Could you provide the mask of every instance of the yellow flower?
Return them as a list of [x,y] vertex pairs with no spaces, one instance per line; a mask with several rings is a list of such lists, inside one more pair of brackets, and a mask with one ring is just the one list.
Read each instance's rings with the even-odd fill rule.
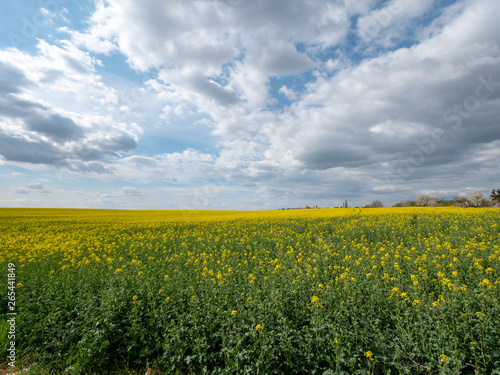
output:
[[22,283],[18,283],[17,286],[17,288],[19,288],[23,287],[23,284]]
[[137,294],[136,296],[135,294],[132,298],[133,301],[136,301],[138,298]]
[[448,360],[449,360],[447,356],[443,354],[442,353],[439,357],[439,360],[442,362],[448,362]]
[[165,298],[165,302],[169,302],[170,301],[170,297],[166,297],[168,298]]
[[418,286],[419,283],[416,275],[412,275],[410,276],[412,281],[412,282],[414,286]]
[[231,312],[231,316],[233,316],[238,312],[236,310],[232,310]]
[[314,304],[315,307],[319,308],[323,308],[324,306],[320,303],[319,298],[320,297],[314,296],[313,296],[311,300],[311,303]]
[[116,275],[117,274],[123,271],[122,270],[122,269],[119,268],[115,270]]
[[484,286],[488,288],[491,288],[491,283],[489,279],[484,279],[480,284],[479,282],[479,286]]
[[364,353],[364,356],[368,358],[368,359],[373,361],[374,360],[373,353],[370,351],[368,351]]
[[257,324],[255,328],[256,331],[261,331],[263,330],[263,326],[259,324]]

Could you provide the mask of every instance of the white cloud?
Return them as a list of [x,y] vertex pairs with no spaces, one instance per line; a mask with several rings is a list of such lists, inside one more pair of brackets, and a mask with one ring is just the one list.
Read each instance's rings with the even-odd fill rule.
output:
[[[0,152],[3,162],[45,163],[70,170],[111,174],[122,181],[105,199],[146,195],[148,200],[153,190],[124,186],[160,182],[173,189],[202,184],[214,174],[231,186],[238,183],[241,195],[251,191],[272,199],[299,199],[303,196],[325,199],[335,191],[353,195],[390,194],[395,187],[404,192],[425,188],[424,183],[442,184],[462,178],[461,166],[474,173],[483,165],[491,166],[499,133],[498,116],[500,67],[500,3],[494,0],[464,0],[448,7],[429,24],[427,18],[437,16],[433,1],[390,0],[382,3],[374,0],[354,1],[234,1],[168,1],[98,0],[87,30],[63,29],[72,39],[52,44],[41,39],[35,56],[15,49],[0,51]],[[145,77],[144,84],[133,83],[140,100],[132,100],[97,73],[110,69],[95,57],[96,52],[126,58],[128,65],[139,72],[134,78]],[[434,138],[439,129],[447,139],[433,146],[399,185],[385,175],[401,176],[402,166]],[[193,138],[208,138],[208,130],[215,140],[192,146]],[[132,154],[141,143],[139,136],[146,138],[139,155]],[[475,93],[480,84],[481,98]],[[401,43],[412,47],[396,48]],[[485,86],[483,80],[495,82]]]
[[376,43],[388,47],[392,46],[395,41],[399,41],[405,37],[413,19],[423,15],[433,5],[434,1],[430,0],[413,1],[411,0],[391,0],[385,3],[383,7],[375,9],[364,15],[358,19],[358,34],[366,43]]
[[[173,1],[165,2],[149,1],[138,3],[132,0],[112,1],[98,1],[96,10],[91,18],[89,32],[70,32],[75,43],[83,45],[91,51],[109,53],[116,49],[126,55],[131,66],[142,71],[152,68],[161,69],[160,78],[165,85],[166,96],[175,103],[189,103],[193,101],[203,109],[214,104],[220,105],[235,104],[236,96],[260,105],[266,101],[256,99],[266,97],[268,76],[292,74],[312,68],[314,64],[310,57],[296,49],[295,44],[302,43],[328,48],[339,42],[347,33],[349,26],[346,10],[339,1],[318,2],[314,7],[301,1],[266,1],[242,2],[229,8],[219,1]],[[229,63],[229,71],[222,68]]]
[[132,150],[137,146],[138,136],[142,129],[134,123],[125,123],[116,120],[118,111],[110,111],[119,101],[116,91],[102,83],[100,76],[96,74],[96,66],[99,62],[67,41],[58,46],[40,40],[38,44],[39,54],[31,55],[12,49],[0,51],[0,78],[4,94],[0,101],[0,153],[5,160],[29,163],[48,164],[73,170],[88,172],[107,173],[112,169],[102,163],[102,159],[119,157],[120,153]]

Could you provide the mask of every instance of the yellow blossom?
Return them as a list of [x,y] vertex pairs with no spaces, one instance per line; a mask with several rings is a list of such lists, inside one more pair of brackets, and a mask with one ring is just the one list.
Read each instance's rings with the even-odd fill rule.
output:
[[442,362],[447,362],[449,361],[448,356],[444,355],[446,354],[442,354],[439,356],[439,360]]

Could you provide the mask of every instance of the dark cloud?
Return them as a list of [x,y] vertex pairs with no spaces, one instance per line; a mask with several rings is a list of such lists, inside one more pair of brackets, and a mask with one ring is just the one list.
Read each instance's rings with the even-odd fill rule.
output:
[[129,151],[137,147],[137,142],[136,138],[131,135],[127,133],[115,130],[116,134],[114,134],[96,142],[95,145],[96,149],[100,151],[102,155],[100,158],[106,155],[111,155],[118,156],[118,154],[116,153]]
[[8,94],[0,98],[0,117],[17,118],[24,118],[28,116],[32,113],[34,113],[38,110],[47,111],[49,108],[43,105],[18,98],[11,94]]
[[77,140],[84,137],[84,133],[83,129],[70,119],[57,114],[45,116],[41,115],[36,117],[32,116],[26,119],[25,122],[28,129],[34,132],[45,135],[54,141],[60,143]]
[[19,92],[19,88],[29,84],[29,81],[21,70],[10,65],[0,62],[0,93],[3,96],[10,93],[15,93]]
[[16,161],[37,164],[57,164],[63,159],[64,155],[60,149],[59,149],[50,142],[44,141],[38,138],[28,138],[27,136],[18,134],[9,134],[0,130],[0,154],[8,161]]
[[360,149],[355,149],[351,147],[346,147],[340,142],[334,142],[326,148],[320,147],[302,152],[297,158],[307,166],[308,168],[322,170],[338,167],[359,167],[365,165],[368,159],[368,155]]
[[[67,116],[58,113],[55,109],[23,97],[22,92],[34,84],[25,76],[21,70],[0,61],[0,157],[5,160],[37,164],[46,164],[61,168],[88,173],[109,173],[113,170],[99,160],[119,157],[121,152],[129,151],[137,147],[137,141],[136,137],[111,125],[94,123],[92,128],[83,127]],[[81,71],[78,61],[66,56],[66,61],[74,69]],[[57,76],[57,69],[50,73]],[[23,129],[19,129],[19,124],[23,124]],[[99,137],[100,132],[106,135]]]
[[214,100],[218,103],[223,105],[234,104],[239,101],[235,93],[221,86],[214,82],[201,78],[193,78],[195,79],[190,79],[192,87],[196,92],[207,96]]

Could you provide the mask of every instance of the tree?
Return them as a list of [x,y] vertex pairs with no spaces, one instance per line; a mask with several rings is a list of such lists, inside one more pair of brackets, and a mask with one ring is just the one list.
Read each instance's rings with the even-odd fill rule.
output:
[[480,192],[475,192],[477,193],[473,193],[469,196],[469,200],[470,204],[476,207],[478,207],[481,205],[484,198],[484,195]]
[[377,200],[376,200],[372,202],[371,207],[375,208],[379,208],[384,207],[383,203],[381,201]]
[[428,195],[420,195],[415,198],[415,204],[419,206],[427,206],[429,199],[430,201],[430,196]]
[[495,189],[493,189],[490,196],[490,201],[493,200],[499,202],[500,202],[500,189],[497,189],[495,194]]
[[466,199],[468,198],[459,196],[460,197],[454,197],[452,201],[454,206],[464,206],[466,201],[468,200]]
[[418,206],[431,206],[432,203],[435,198],[428,195],[420,194],[422,195],[417,196],[415,200],[415,204]]
[[444,198],[437,198],[433,196],[425,195],[421,195],[417,196],[415,200],[415,204],[418,206],[424,206],[433,207],[441,205],[444,203]]

